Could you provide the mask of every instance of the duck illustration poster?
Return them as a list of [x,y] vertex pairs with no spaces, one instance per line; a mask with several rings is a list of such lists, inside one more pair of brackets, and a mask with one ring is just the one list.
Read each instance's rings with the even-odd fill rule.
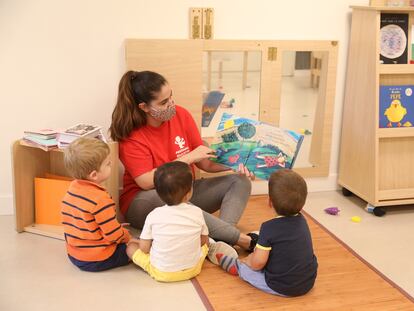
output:
[[414,85],[394,85],[392,86],[380,86],[379,115],[379,128],[413,127],[414,121]]
[[280,128],[258,121],[233,115],[224,112],[217,129],[215,137],[210,147],[215,150],[217,158],[212,160],[229,167],[237,171],[239,164],[243,164],[259,178],[267,180],[272,172],[278,169],[285,168],[292,169],[303,139],[303,135],[297,133],[289,130]]

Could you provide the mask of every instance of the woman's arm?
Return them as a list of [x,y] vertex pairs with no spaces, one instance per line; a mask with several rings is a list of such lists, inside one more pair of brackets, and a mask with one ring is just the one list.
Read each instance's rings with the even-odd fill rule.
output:
[[204,159],[199,162],[195,164],[198,168],[206,172],[213,173],[231,170],[230,168],[212,161],[208,159]]
[[154,175],[156,168],[154,168],[154,169],[137,177],[134,179],[136,183],[141,189],[145,190],[149,190],[154,188],[154,183],[153,181]]
[[[226,167],[218,163],[212,161],[208,159],[206,159],[196,163],[197,167],[202,170],[210,173],[214,173],[231,170],[231,168]],[[240,175],[244,175],[252,180],[254,180],[255,179],[255,175],[247,169],[247,167],[242,164],[239,164],[237,171]]]
[[[189,153],[184,155],[181,157],[174,160],[175,161],[179,161],[184,162],[190,165],[191,164],[196,163],[196,165],[201,161],[205,160],[210,162],[216,165],[216,163],[209,161],[208,158],[215,157],[211,152],[213,152],[213,150],[205,146],[201,145]],[[139,176],[134,179],[136,183],[141,189],[146,190],[154,189],[154,185],[153,181],[154,175],[156,168],[155,168],[150,171]],[[217,172],[227,170],[226,168],[220,170],[210,171],[212,172]]]
[[198,163],[205,160],[208,160],[208,158],[213,158],[217,157],[214,154],[214,150],[206,146],[202,145],[201,145],[196,148],[190,152],[175,160],[176,161],[180,161],[184,162],[188,164]]

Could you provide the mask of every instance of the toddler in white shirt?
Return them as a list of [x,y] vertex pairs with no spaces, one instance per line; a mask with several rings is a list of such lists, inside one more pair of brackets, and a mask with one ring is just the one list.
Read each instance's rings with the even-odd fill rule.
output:
[[[147,217],[139,241],[135,240],[128,244],[127,253],[131,259],[157,281],[168,282],[187,280],[196,276],[200,273],[204,260],[208,253],[208,230],[201,209],[188,203],[192,195],[193,176],[190,166],[184,162],[174,161],[159,166],[154,174],[154,185],[159,196],[167,204],[153,210]],[[220,244],[215,246],[213,252],[226,250],[230,252],[236,252],[232,247],[222,242],[216,242]],[[208,256],[214,258],[215,253]]]

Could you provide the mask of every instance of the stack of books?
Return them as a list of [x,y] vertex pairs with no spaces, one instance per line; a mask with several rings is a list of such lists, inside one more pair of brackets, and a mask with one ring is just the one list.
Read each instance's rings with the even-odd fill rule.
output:
[[79,124],[72,126],[63,131],[59,131],[57,137],[57,141],[58,147],[62,149],[65,148],[72,142],[78,138],[83,137],[97,138],[102,140],[106,142],[106,139],[102,132],[102,127],[94,125],[84,124]]
[[58,147],[58,143],[56,138],[58,133],[56,130],[50,129],[42,129],[38,130],[32,130],[24,131],[24,135],[21,143],[30,146],[39,148],[46,151],[53,149]]

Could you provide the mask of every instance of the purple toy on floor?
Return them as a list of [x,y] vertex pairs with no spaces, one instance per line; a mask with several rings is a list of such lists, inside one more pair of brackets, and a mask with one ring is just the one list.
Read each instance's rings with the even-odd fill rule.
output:
[[333,215],[338,215],[339,211],[340,212],[339,208],[335,207],[329,207],[323,210],[328,214]]

